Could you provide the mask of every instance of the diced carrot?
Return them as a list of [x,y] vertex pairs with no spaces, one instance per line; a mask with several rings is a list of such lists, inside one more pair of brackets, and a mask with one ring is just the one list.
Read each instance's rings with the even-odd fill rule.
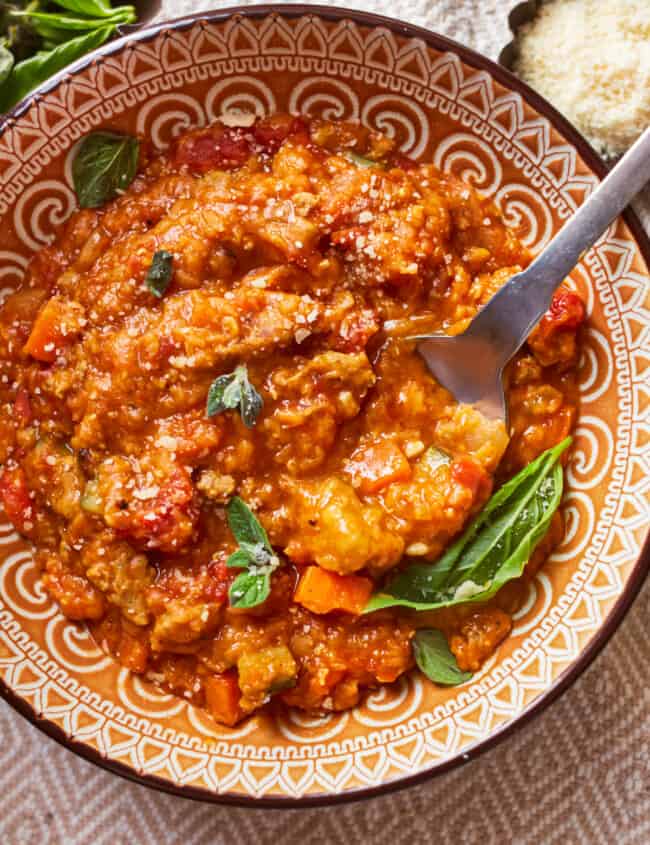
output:
[[62,348],[72,342],[77,331],[78,327],[70,309],[63,300],[53,297],[45,303],[37,315],[29,337],[24,347],[25,353],[40,361],[51,363],[56,359]]
[[360,614],[366,606],[373,589],[373,582],[369,579],[361,576],[351,575],[340,575],[315,565],[306,567],[301,577],[294,595],[294,600],[314,613],[323,614],[335,611],[344,611],[354,614]]
[[451,475],[454,481],[462,485],[470,490],[473,499],[482,501],[486,500],[490,493],[492,488],[492,479],[483,467],[470,458],[466,457],[461,457],[453,461],[451,468]]
[[397,481],[406,481],[411,478],[412,470],[406,457],[398,445],[390,441],[384,441],[365,448],[354,455],[348,467],[348,471],[352,478],[353,485],[363,494],[372,494]]
[[24,471],[19,467],[11,469],[5,468],[0,478],[0,501],[4,507],[6,514],[19,533],[28,534],[33,527],[34,507],[30,498],[29,491]]
[[241,693],[238,683],[237,676],[234,672],[226,672],[226,673],[209,677],[204,684],[206,699],[206,706],[213,717],[217,722],[230,726],[234,725],[243,718],[244,714],[239,705]]

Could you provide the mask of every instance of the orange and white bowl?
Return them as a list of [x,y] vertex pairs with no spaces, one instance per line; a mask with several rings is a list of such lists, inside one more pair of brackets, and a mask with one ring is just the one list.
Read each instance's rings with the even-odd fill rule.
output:
[[[309,804],[364,796],[409,784],[481,752],[557,696],[586,667],[617,626],[648,572],[649,555],[644,553],[650,507],[650,440],[648,379],[650,245],[632,216],[613,224],[570,277],[587,303],[589,318],[580,369],[581,410],[564,501],[567,537],[535,580],[512,633],[480,673],[461,687],[446,689],[424,682],[417,672],[368,696],[356,710],[316,719],[294,711],[254,716],[234,729],[218,726],[204,714],[122,669],[98,649],[85,629],[65,619],[40,585],[30,551],[0,514],[0,677],[3,696],[44,731],[86,757],[130,778],[196,798],[240,803]],[[0,129],[0,294],[18,285],[30,255],[44,245],[75,207],[70,165],[77,141],[92,129],[107,127],[148,137],[162,149],[175,134],[233,112],[262,114],[280,111],[358,121],[395,137],[404,153],[456,173],[493,198],[526,245],[540,251],[603,176],[603,165],[577,133],[547,104],[506,71],[446,38],[395,21],[331,7],[263,7],[203,14],[145,29],[105,46],[50,80],[8,115]]]

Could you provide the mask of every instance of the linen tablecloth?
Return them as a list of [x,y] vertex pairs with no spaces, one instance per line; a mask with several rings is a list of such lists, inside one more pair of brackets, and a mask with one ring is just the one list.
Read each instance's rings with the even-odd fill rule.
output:
[[[521,845],[592,843],[624,845],[650,843],[650,588],[648,584],[604,652],[569,691],[534,721],[479,759],[422,785],[384,797],[331,808],[299,810],[249,810],[201,804],[151,791],[95,767],[51,741],[0,701],[0,842],[10,845],[205,845],[313,845],[363,843],[378,845],[409,845],[422,842]],[[393,16],[444,33],[494,58],[508,39],[507,14],[517,0],[380,0],[354,3],[357,8]],[[164,0],[161,19],[214,7],[216,3]],[[650,231],[650,198],[647,194],[637,207]]]

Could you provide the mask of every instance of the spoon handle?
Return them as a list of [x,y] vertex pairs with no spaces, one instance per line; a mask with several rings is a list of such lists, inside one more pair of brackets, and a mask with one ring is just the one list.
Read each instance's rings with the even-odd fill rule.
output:
[[600,236],[650,179],[650,128],[647,128],[627,153],[609,173],[587,200],[583,203],[532,265],[538,265],[545,275],[561,280],[569,273],[578,262],[583,252],[593,245]]
[[[578,262],[585,251],[593,245],[610,224],[622,211],[650,178],[650,128],[647,128],[633,146],[566,223],[550,243],[522,273],[518,274],[502,287],[477,317],[479,323],[490,323],[497,318],[502,326],[508,325],[507,334],[515,351],[549,307],[553,293]],[[508,322],[502,319],[507,314]]]

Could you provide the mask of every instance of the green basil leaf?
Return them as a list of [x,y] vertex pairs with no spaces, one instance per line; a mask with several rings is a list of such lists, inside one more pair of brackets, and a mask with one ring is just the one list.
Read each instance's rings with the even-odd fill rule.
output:
[[261,396],[246,378],[242,384],[240,406],[241,417],[244,424],[248,429],[253,427],[263,407],[263,400]]
[[234,496],[228,503],[226,510],[229,527],[238,543],[253,546],[261,544],[272,553],[272,549],[265,530],[246,503],[240,497]]
[[242,391],[242,382],[236,370],[230,379],[223,392],[222,402],[225,409],[234,409],[239,407],[241,403]]
[[135,19],[135,11],[133,6],[124,6],[113,9],[109,2],[103,2],[103,0],[52,0],[56,5],[63,9],[92,17],[109,17],[118,11],[125,9],[129,10],[133,13]]
[[91,30],[111,25],[112,26],[133,22],[136,18],[132,8],[122,6],[122,10],[112,10],[110,16],[96,17],[78,17],[57,13],[51,13],[27,10],[22,11],[18,10],[12,12],[12,18],[16,20],[25,20],[32,24],[35,30],[45,37],[52,37],[51,33],[68,32],[67,38],[73,37],[72,33],[87,32]]
[[466,682],[472,678],[472,672],[464,672],[459,669],[456,659],[450,649],[446,638],[441,631],[434,629],[427,630],[423,629],[417,631],[412,642],[414,657],[419,668],[428,679],[442,685],[453,686]]
[[229,526],[240,547],[237,551],[230,555],[227,562],[227,567],[245,567],[247,571],[240,573],[231,586],[229,593],[231,606],[241,608],[252,607],[262,602],[268,597],[270,590],[270,576],[280,564],[280,560],[274,552],[264,529],[245,502],[240,497],[232,497],[226,509]]
[[0,45],[0,85],[7,79],[14,65],[14,57],[11,51],[4,45]]
[[83,139],[72,164],[72,174],[75,189],[81,208],[97,208],[127,189],[136,175],[139,151],[139,142],[135,137],[104,131],[98,131],[90,134]]
[[436,562],[411,565],[396,576],[382,591],[371,598],[365,612],[392,606],[404,606],[419,610],[431,610],[472,601],[484,601],[491,597],[508,581],[521,575],[536,545],[543,537],[560,502],[563,488],[563,473],[559,458],[572,441],[568,438],[546,451],[498,490],[462,535]]
[[226,562],[226,566],[229,568],[241,568],[245,569],[248,568],[250,561],[250,557],[243,549],[238,549],[229,556]]
[[249,428],[253,427],[263,406],[263,400],[261,396],[249,381],[246,365],[238,365],[234,372],[217,377],[212,384],[208,393],[206,412],[207,416],[211,417],[228,410],[238,409],[243,422]]
[[115,27],[110,24],[69,40],[47,51],[42,51],[15,64],[0,90],[0,111],[7,111],[26,96],[29,92],[66,66],[102,44],[109,38]]
[[228,409],[234,408],[239,404],[239,400],[233,405],[227,406],[224,401],[224,394],[229,385],[235,380],[234,374],[226,374],[216,378],[209,388],[206,407],[206,415],[210,417],[214,416]]
[[165,250],[159,250],[154,253],[151,264],[147,273],[145,280],[147,286],[153,295],[158,298],[162,298],[171,281],[172,275],[173,254]]
[[232,607],[243,609],[250,608],[260,604],[268,598],[270,591],[270,574],[252,574],[248,572],[242,572],[232,583],[229,590],[229,602]]

